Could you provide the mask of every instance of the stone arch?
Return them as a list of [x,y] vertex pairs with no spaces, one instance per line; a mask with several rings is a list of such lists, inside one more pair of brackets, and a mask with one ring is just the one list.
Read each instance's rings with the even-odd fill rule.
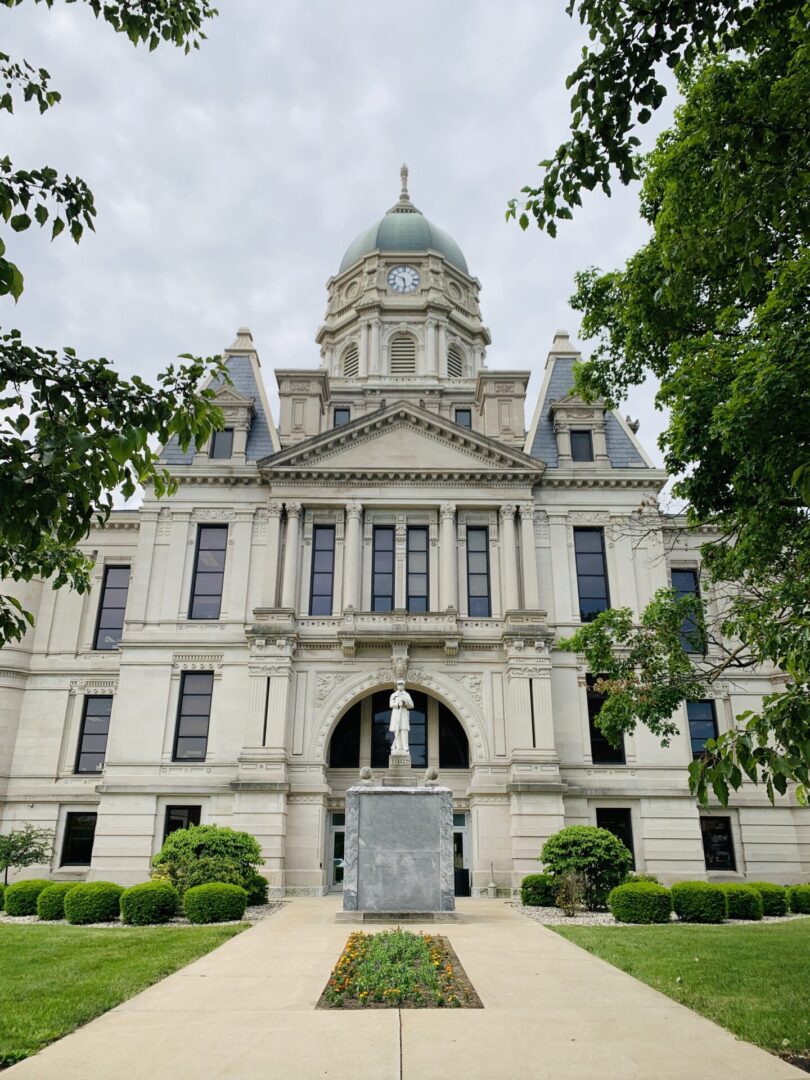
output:
[[[365,672],[320,674],[317,693],[314,732],[310,747],[310,760],[326,766],[329,741],[339,721],[348,709],[358,701],[378,690],[393,689],[397,677],[390,668],[381,667]],[[490,758],[484,727],[482,711],[482,675],[469,673],[435,673],[420,667],[409,668],[406,677],[408,686],[426,692],[445,704],[456,716],[467,736],[470,749],[470,765],[482,763]]]

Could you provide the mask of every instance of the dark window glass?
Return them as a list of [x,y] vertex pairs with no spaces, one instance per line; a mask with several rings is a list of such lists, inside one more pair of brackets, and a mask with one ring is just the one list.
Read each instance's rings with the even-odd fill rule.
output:
[[574,543],[580,607],[580,617],[583,622],[592,621],[596,615],[610,607],[602,528],[574,528]]
[[130,573],[129,567],[120,567],[110,566],[105,569],[98,617],[94,642],[94,650],[111,650],[117,647],[122,634],[128,592]]
[[337,407],[334,409],[333,420],[334,427],[342,426],[350,422],[351,414],[350,408],[346,407]]
[[84,697],[83,714],[75,767],[76,773],[100,773],[104,764],[113,696],[94,696]]
[[729,871],[734,871],[736,867],[730,817],[700,817],[706,870]]
[[215,431],[212,436],[209,458],[213,459],[229,459],[232,457],[233,443],[233,435],[234,433],[232,428],[226,428],[220,431]]
[[206,755],[213,685],[213,672],[185,672],[182,676],[174,754],[174,760],[183,761],[203,761]]
[[189,617],[193,619],[218,619],[220,614],[228,530],[228,526],[199,526],[198,533]]
[[455,410],[455,423],[470,430],[472,426],[471,417],[471,409],[462,409],[460,408]]
[[491,613],[489,569],[489,529],[485,527],[467,527],[467,564],[468,610],[470,616],[478,616],[489,617]]
[[[681,627],[681,643],[684,651],[689,652],[701,653],[705,652],[705,640],[701,627],[693,617],[687,616],[684,620]],[[700,597],[697,570],[676,570],[672,569],[671,574],[672,586],[679,597],[686,596]]]
[[587,675],[587,698],[592,762],[596,764],[625,764],[625,755],[623,739],[620,746],[614,747],[600,729],[596,726],[595,721],[605,700],[604,695],[597,693],[594,689],[594,676]]
[[334,768],[359,768],[361,715],[361,706],[358,702],[346,712],[339,722],[331,737],[329,753],[329,765]]
[[574,462],[590,462],[594,460],[592,438],[592,434],[590,430],[578,430],[570,432],[571,457]]
[[199,826],[201,817],[201,805],[179,805],[177,806],[167,806],[165,815],[164,840],[171,833],[178,830],[187,828],[192,825]]
[[425,612],[429,610],[428,531],[427,527],[409,527],[407,531],[407,610],[413,612]]
[[708,700],[686,703],[692,753],[694,758],[702,757],[708,739],[717,739],[718,732],[714,701]]
[[[373,768],[386,768],[389,763],[390,748],[394,736],[389,730],[391,712],[389,706],[392,690],[375,693],[372,700],[372,731],[371,764]],[[413,767],[427,767],[427,699],[425,694],[408,690],[415,705],[410,712],[409,748]]]
[[66,817],[65,830],[62,850],[61,865],[66,866],[78,865],[83,866],[90,865],[91,861],[97,817],[97,813],[75,812],[67,812]]
[[311,583],[310,615],[332,615],[334,568],[335,526],[314,526],[313,533],[312,577]]
[[598,827],[606,829],[620,839],[628,849],[633,857],[632,867],[635,868],[635,862],[630,808],[596,808],[596,823]]
[[464,729],[456,717],[443,703],[438,702],[439,734],[439,767],[447,769],[465,769],[469,767],[469,745]]
[[372,611],[389,612],[394,608],[394,528],[390,526],[380,526],[373,529]]

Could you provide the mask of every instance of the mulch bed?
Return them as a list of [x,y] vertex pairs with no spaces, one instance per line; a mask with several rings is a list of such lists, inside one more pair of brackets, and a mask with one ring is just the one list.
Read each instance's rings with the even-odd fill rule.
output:
[[[416,934],[399,930],[367,935],[360,931],[351,934],[344,949],[316,1006],[321,1009],[456,1008],[484,1008],[447,937],[437,935]],[[390,981],[383,978],[364,982],[364,970],[368,974],[369,952],[373,939],[398,938],[420,939],[427,946],[426,955],[390,968]],[[420,977],[423,967],[428,966],[426,979]]]
[[810,1056],[797,1054],[779,1054],[778,1056],[787,1063],[806,1072],[810,1073]]

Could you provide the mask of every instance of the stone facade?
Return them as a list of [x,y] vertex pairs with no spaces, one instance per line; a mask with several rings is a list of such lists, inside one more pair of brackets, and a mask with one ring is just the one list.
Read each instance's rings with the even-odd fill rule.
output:
[[[564,332],[555,335],[530,430],[523,430],[528,371],[487,370],[488,331],[480,319],[479,286],[454,243],[422,217],[405,191],[390,212],[351,246],[339,274],[329,280],[327,314],[317,336],[322,366],[276,372],[280,396],[278,425],[271,416],[253,336],[243,328],[227,353],[233,383],[217,390],[232,439],[227,447],[165,448],[163,458],[180,482],[176,496],[158,502],[148,490],[139,510],[118,512],[82,544],[97,557],[93,588],[86,597],[38,582],[12,588],[37,616],[36,628],[0,656],[0,829],[27,821],[56,829],[52,865],[28,872],[131,882],[143,880],[168,824],[197,819],[248,830],[261,841],[272,892],[319,894],[340,885],[345,794],[364,766],[382,780],[380,695],[402,674],[422,701],[421,768],[434,767],[453,794],[456,867],[468,871],[472,893],[510,890],[534,869],[542,841],[568,823],[619,822],[633,848],[637,869],[675,878],[804,880],[810,876],[810,815],[789,796],[770,806],[763,792],[746,784],[726,810],[701,811],[689,794],[686,769],[693,754],[685,707],[678,737],[665,749],[643,728],[625,739],[623,753],[607,753],[590,728],[587,673],[578,657],[555,650],[555,641],[579,626],[585,585],[576,567],[596,565],[574,545],[599,544],[609,603],[639,612],[674,572],[698,568],[701,534],[686,536],[655,502],[667,476],[651,464],[631,424],[599,403],[589,405],[572,395],[575,349]],[[719,684],[712,708],[720,731],[780,684],[780,673],[760,670]],[[130,570],[118,647],[100,648],[99,611],[116,603],[108,568]]]

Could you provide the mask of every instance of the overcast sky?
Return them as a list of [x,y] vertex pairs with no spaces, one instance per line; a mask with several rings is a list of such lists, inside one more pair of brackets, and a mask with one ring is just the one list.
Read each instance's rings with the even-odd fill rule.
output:
[[[573,223],[563,224],[557,239],[504,222],[505,203],[526,183],[540,181],[536,162],[552,153],[567,131],[569,94],[563,86],[586,39],[581,26],[565,15],[565,0],[501,3],[453,0],[388,4],[374,0],[286,2],[223,0],[200,52],[135,49],[80,3],[52,9],[33,4],[2,11],[4,51],[47,68],[63,102],[40,118],[34,106],[19,105],[14,116],[1,113],[5,148],[19,168],[47,165],[83,178],[95,192],[98,228],[77,247],[65,235],[51,245],[44,230],[6,238],[26,277],[26,290],[13,312],[7,299],[3,318],[39,345],[73,345],[83,356],[107,355],[123,374],[153,375],[182,351],[210,355],[230,344],[239,325],[252,327],[273,407],[277,401],[273,367],[316,366],[320,359],[314,336],[325,310],[325,285],[352,239],[397,200],[400,163],[409,163],[411,199],[422,212],[456,239],[482,286],[482,312],[492,334],[488,366],[532,370],[526,421],[531,417],[548,348],[557,327],[576,335],[579,320],[568,304],[577,268],[619,266],[646,238],[634,189],[619,189],[610,200],[591,194]],[[623,410],[641,419],[640,436],[656,461],[662,418],[652,407],[653,386],[637,390]]]

